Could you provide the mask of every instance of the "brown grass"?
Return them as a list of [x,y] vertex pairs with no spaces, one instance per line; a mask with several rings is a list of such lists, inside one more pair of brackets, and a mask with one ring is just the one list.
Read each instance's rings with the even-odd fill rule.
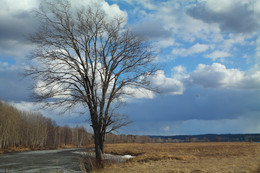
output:
[[19,152],[30,151],[31,149],[27,147],[10,147],[12,148],[4,149],[0,149],[0,154],[8,153],[15,152]]
[[260,144],[254,143],[178,143],[174,144],[170,143],[159,143],[153,144],[147,143],[149,144],[110,144],[105,146],[105,152],[108,153],[123,155],[128,154],[137,156],[136,157],[123,164],[115,165],[110,166],[95,172],[119,172],[150,172],[187,173],[260,173]]
[[77,148],[89,148],[89,146],[84,146],[68,145],[63,145],[59,147],[48,147],[42,148],[44,147],[38,147],[32,148],[20,146],[16,147],[11,147],[7,149],[0,149],[0,154],[8,153],[17,152],[33,151],[38,150],[45,150],[58,149],[62,149]]

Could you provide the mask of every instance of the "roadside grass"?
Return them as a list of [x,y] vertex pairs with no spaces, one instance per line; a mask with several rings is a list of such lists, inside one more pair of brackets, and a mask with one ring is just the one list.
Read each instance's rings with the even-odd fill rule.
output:
[[105,147],[105,153],[108,153],[120,155],[125,155],[127,154],[136,156],[135,158],[129,159],[126,163],[110,165],[100,170],[95,170],[92,172],[104,172],[108,173],[113,172],[113,173],[120,172],[159,172],[186,173],[233,173],[260,173],[260,144],[256,143],[159,143],[135,144],[129,143],[131,144],[107,144]]
[[85,146],[68,145],[61,145],[63,146],[55,147],[33,147],[35,148],[26,147],[22,146],[12,147],[5,149],[0,149],[0,154],[10,153],[15,152],[22,152],[29,151],[44,150],[62,149],[77,148],[89,148],[89,145]]
[[13,147],[6,149],[0,149],[0,154],[8,153],[15,152],[21,152],[28,151],[32,150],[28,147],[23,147],[19,146],[17,147]]

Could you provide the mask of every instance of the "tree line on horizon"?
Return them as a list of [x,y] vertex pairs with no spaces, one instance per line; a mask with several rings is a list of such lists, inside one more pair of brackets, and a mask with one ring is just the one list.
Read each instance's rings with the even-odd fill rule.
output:
[[[43,148],[59,148],[59,147],[71,145],[80,147],[81,146],[86,146],[94,143],[93,134],[89,132],[82,126],[71,127],[67,126],[59,126],[55,121],[50,118],[44,117],[42,114],[33,112],[26,111],[22,111],[18,109],[6,102],[0,100],[0,149],[7,149],[15,147],[27,147],[32,149]],[[155,138],[154,139],[147,136],[129,135],[118,135],[110,133],[106,135],[105,143],[136,143],[157,142]]]
[[73,128],[68,126],[58,126],[56,122],[50,118],[44,117],[42,114],[33,112],[25,111],[21,111],[6,102],[0,101],[0,149],[6,149],[19,146],[32,148],[55,148],[60,147],[64,145],[73,145],[80,146],[88,144],[91,140],[91,134],[87,133],[84,127],[77,127],[79,126]]

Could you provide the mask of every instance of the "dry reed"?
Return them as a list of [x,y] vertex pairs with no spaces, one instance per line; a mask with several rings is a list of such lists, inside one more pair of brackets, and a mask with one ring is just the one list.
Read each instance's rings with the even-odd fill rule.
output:
[[106,153],[110,153],[122,155],[128,154],[135,155],[136,157],[123,164],[109,166],[94,172],[105,172],[109,173],[122,172],[157,172],[186,173],[225,173],[259,173],[260,167],[260,144],[256,143],[175,143],[177,144],[169,143],[157,143],[153,144],[150,143],[146,144],[112,144],[106,145],[105,150]]

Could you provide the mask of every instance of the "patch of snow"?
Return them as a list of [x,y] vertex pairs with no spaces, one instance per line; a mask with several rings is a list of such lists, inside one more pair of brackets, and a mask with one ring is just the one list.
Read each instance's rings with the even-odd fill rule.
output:
[[[106,154],[105,152],[104,157],[106,159],[116,160],[121,161],[119,160],[124,161],[125,161],[131,158],[133,158],[136,156],[126,155],[118,155]],[[76,151],[72,153],[77,154],[78,154],[86,156],[95,157],[95,153],[93,152],[82,152]]]
[[127,159],[133,158],[136,156],[129,155],[125,155],[121,157]]

